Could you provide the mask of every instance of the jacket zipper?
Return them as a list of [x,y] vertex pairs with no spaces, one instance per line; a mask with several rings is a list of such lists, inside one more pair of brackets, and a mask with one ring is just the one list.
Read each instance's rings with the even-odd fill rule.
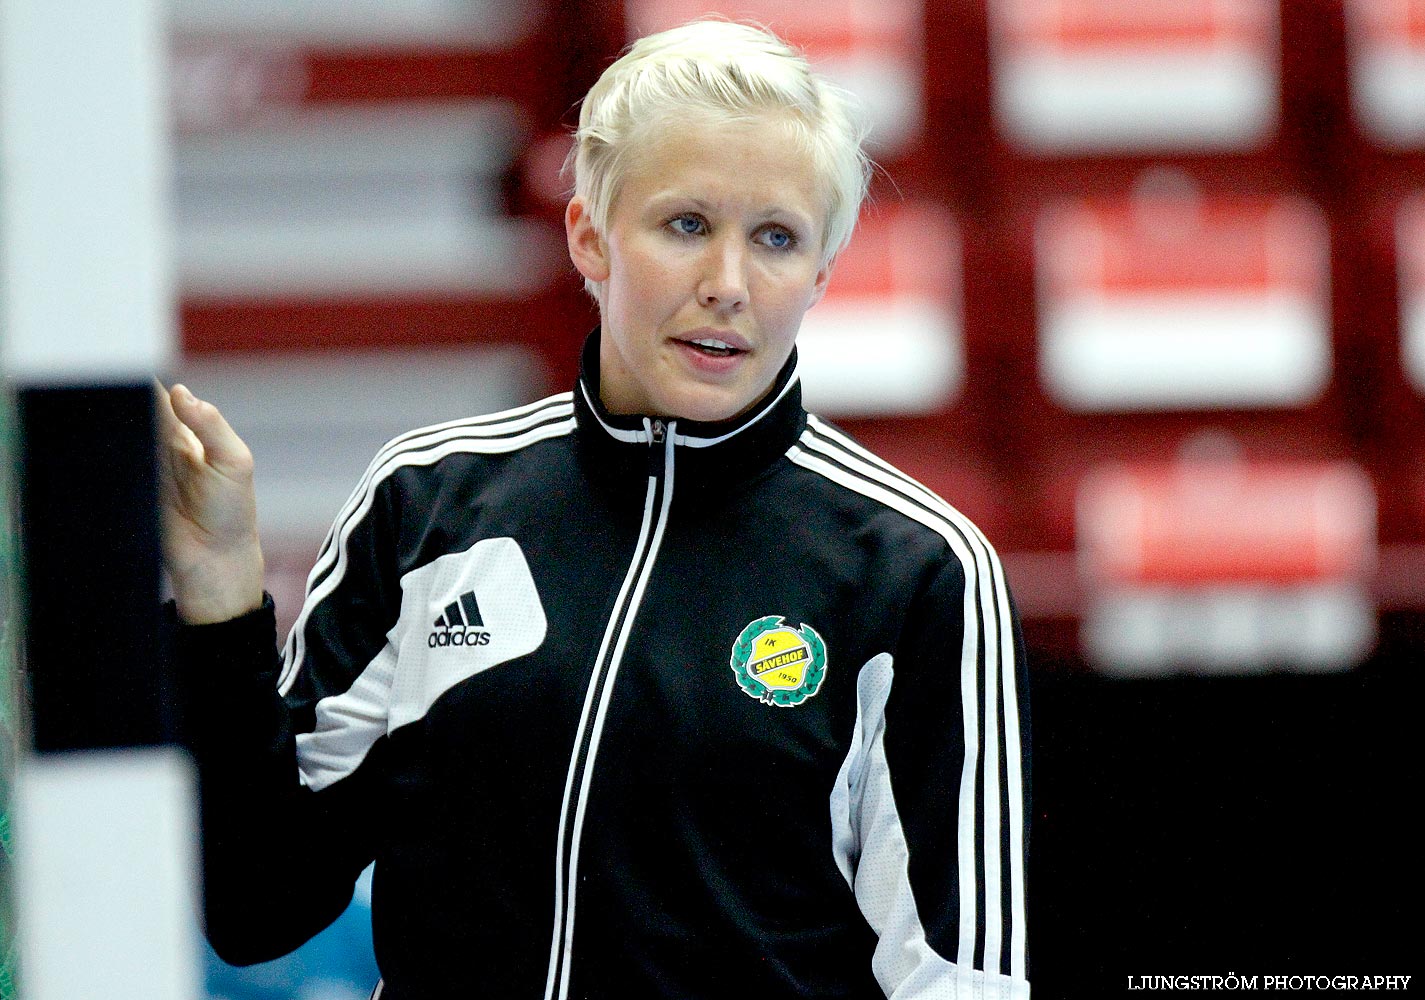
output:
[[645,418],[644,425],[648,443],[648,480],[639,538],[597,654],[581,716],[563,796],[556,853],[555,916],[545,1000],[567,1000],[572,961],[575,906],[580,839],[597,751],[613,686],[630,630],[653,567],[667,521],[674,485],[674,422]]

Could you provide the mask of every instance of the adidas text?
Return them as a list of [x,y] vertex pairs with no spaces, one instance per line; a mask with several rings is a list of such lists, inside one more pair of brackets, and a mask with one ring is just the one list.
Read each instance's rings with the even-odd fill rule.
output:
[[452,646],[483,646],[488,644],[491,638],[491,632],[482,629],[467,628],[463,629],[439,629],[429,634],[428,641],[428,646],[432,648]]

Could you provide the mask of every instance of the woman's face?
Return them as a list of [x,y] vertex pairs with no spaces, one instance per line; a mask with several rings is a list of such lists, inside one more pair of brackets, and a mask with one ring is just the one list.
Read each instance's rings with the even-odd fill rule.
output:
[[613,413],[644,413],[706,421],[724,420],[745,413],[765,395],[791,351],[805,311],[822,296],[831,268],[821,261],[826,202],[809,156],[799,151],[786,126],[773,116],[725,126],[691,122],[659,130],[658,137],[630,166],[610,212],[605,234],[594,232],[586,203],[577,196],[566,210],[566,226],[571,257],[582,275],[600,285],[602,326],[600,350],[601,401]]

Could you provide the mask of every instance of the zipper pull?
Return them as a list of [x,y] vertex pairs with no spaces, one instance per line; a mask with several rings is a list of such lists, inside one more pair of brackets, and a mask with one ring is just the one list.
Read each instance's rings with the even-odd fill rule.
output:
[[654,419],[649,423],[650,441],[648,474],[656,478],[661,478],[664,470],[664,455],[662,447],[666,437],[666,425],[662,419]]

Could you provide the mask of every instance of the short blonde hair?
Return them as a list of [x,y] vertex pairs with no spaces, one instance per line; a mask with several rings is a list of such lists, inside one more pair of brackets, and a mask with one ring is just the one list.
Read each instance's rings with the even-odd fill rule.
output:
[[639,39],[603,73],[584,98],[569,160],[573,167],[576,193],[587,202],[594,229],[603,234],[629,164],[651,128],[696,117],[704,121],[733,123],[766,114],[784,115],[796,140],[811,157],[815,173],[824,186],[828,201],[822,253],[827,262],[849,242],[871,178],[871,164],[862,147],[866,132],[851,96],[812,71],[804,55],[770,32],[748,24],[719,20],[699,20]]

